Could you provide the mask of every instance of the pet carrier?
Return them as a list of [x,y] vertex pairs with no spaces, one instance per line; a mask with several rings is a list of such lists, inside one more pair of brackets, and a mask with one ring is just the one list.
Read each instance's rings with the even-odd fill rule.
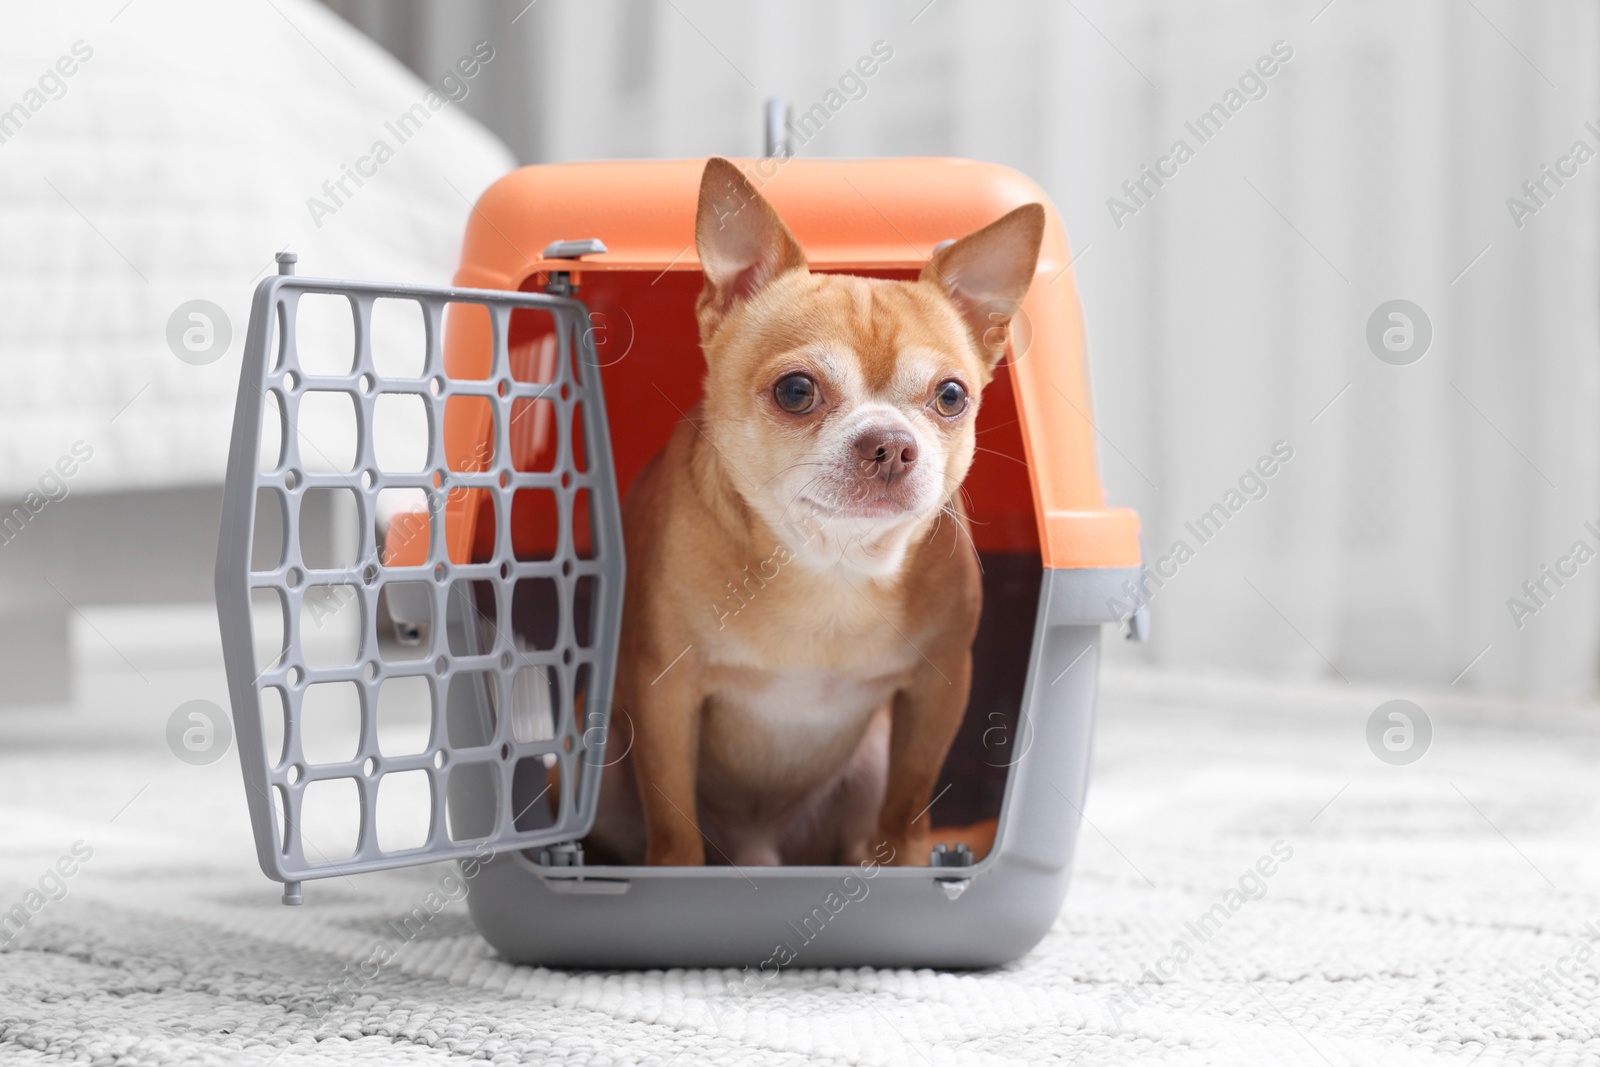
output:
[[[624,573],[618,497],[696,401],[703,367],[693,309],[701,278],[692,240],[702,160],[527,166],[493,185],[472,210],[455,287],[431,288],[298,277],[291,256],[255,292],[238,396],[217,565],[217,596],[236,732],[261,867],[298,904],[305,880],[446,860],[460,861],[474,923],[505,959],[557,967],[732,965],[764,978],[787,966],[981,966],[1016,959],[1042,938],[1064,901],[1086,785],[1102,623],[1123,622],[1143,636],[1137,516],[1105,505],[1097,472],[1082,324],[1065,232],[1038,185],[1003,167],[945,158],[836,161],[767,158],[741,164],[801,242],[813,270],[914,280],[936,247],[1028,202],[1046,203],[1048,220],[1034,284],[1012,328],[1010,356],[984,394],[977,429],[980,448],[966,484],[973,542],[983,566],[984,602],[968,709],[930,807],[936,847],[920,866],[622,867],[585,864],[581,842],[593,819],[600,779],[617,757],[605,751]],[[352,328],[349,351],[307,353],[297,341],[297,319],[308,300],[334,301]],[[324,498],[344,494],[354,521],[340,552],[306,533]],[[408,366],[377,321],[397,308],[414,318],[418,340]],[[337,409],[351,426],[334,449],[302,433],[313,413]],[[310,833],[336,804],[353,832],[337,854]],[[351,721],[342,752],[320,739],[337,713]],[[346,712],[329,712],[332,691],[344,693]],[[399,433],[389,413],[414,412]]]

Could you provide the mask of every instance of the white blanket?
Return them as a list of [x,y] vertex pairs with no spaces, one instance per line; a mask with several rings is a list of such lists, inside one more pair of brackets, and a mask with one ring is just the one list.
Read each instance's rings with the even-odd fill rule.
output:
[[[17,498],[80,439],[94,454],[71,478],[70,488],[119,489],[221,481],[252,289],[280,249],[298,252],[302,275],[447,284],[454,271],[472,200],[515,165],[507,150],[452,101],[430,110],[427,85],[319,3],[303,0],[219,4],[174,0],[15,5],[0,36],[0,137],[0,231],[6,239],[0,263],[0,493]],[[206,299],[225,310],[233,338],[226,356],[204,367],[181,362],[167,346],[167,321],[181,303]],[[403,144],[389,126],[420,103],[420,111]],[[380,166],[370,158],[380,139],[393,151]],[[338,430],[305,425],[306,436],[318,441]],[[374,173],[358,186],[345,173],[356,166]],[[461,79],[451,94],[472,93],[473,81]]]

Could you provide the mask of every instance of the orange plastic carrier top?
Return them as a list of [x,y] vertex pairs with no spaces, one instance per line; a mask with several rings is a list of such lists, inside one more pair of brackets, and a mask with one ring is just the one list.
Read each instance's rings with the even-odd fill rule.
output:
[[[1064,226],[1043,191],[1033,181],[1004,166],[956,159],[782,160],[736,160],[796,235],[813,269],[894,278],[915,278],[941,241],[963,236],[1025,202],[1043,203],[1048,218],[1035,280],[1013,329],[1012,353],[980,403],[979,459],[967,481],[976,544],[1008,538],[1009,547],[1036,545],[1044,566],[1054,568],[1134,567],[1140,563],[1137,515],[1128,509],[1106,507],[1099,481],[1081,314]],[[469,216],[457,286],[514,290],[542,290],[549,271],[569,271],[597,325],[619,486],[624,490],[643,463],[665,444],[670,427],[698,398],[703,366],[692,310],[701,275],[692,237],[703,159],[539,165],[518,169],[487,189]],[[488,316],[450,315],[446,327],[445,364],[452,377],[484,378],[489,372]],[[464,458],[491,438],[488,420],[459,412],[445,420],[446,452]],[[477,508],[463,501],[447,524],[452,559],[471,555]],[[541,259],[551,241],[599,238],[609,250],[577,261]]]

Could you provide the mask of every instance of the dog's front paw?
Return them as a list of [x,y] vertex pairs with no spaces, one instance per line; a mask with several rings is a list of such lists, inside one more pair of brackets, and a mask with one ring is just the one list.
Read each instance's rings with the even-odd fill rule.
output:
[[690,838],[685,837],[658,841],[653,839],[648,842],[646,860],[647,865],[676,866],[705,866],[704,845],[698,837]]
[[871,857],[879,863],[890,866],[929,866],[931,846],[927,832],[914,827],[909,831],[896,833],[880,831]]

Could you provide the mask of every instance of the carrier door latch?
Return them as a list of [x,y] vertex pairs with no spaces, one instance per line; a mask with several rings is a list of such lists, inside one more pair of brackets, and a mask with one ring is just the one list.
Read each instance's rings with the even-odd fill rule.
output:
[[[930,858],[930,866],[934,868],[970,868],[973,863],[973,856],[969,846],[964,843],[957,843],[951,846],[941,843],[934,846]],[[953,877],[945,876],[935,877],[936,884],[949,900],[954,901],[962,895],[971,883],[970,875]]]
[[1144,642],[1148,640],[1150,623],[1149,608],[1150,593],[1149,588],[1148,566],[1141,563],[1136,588],[1130,583],[1124,582],[1124,590],[1132,593],[1136,607],[1132,614],[1128,617],[1125,636],[1128,641]]
[[1137,642],[1144,642],[1148,640],[1149,628],[1149,612],[1148,605],[1140,605],[1129,618],[1127,626],[1126,639]]

